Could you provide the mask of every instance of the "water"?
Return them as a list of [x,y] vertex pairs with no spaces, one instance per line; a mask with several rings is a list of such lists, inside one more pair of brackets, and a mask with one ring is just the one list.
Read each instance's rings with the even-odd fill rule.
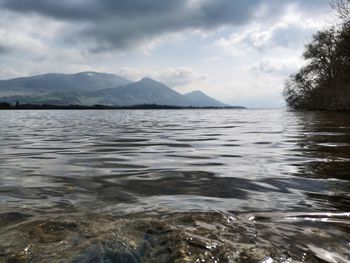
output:
[[343,113],[294,113],[277,110],[186,110],[92,111],[0,111],[0,262],[265,262],[350,262],[350,115]]

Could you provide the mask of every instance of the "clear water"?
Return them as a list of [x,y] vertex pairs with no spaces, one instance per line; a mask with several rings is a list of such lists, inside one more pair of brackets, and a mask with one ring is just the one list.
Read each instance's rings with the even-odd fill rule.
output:
[[350,113],[295,113],[278,110],[182,110],[88,111],[0,111],[0,262],[266,262],[350,262]]

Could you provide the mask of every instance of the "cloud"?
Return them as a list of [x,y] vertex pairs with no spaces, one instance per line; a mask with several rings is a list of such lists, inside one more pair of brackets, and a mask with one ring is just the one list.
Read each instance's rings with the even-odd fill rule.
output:
[[251,0],[247,1],[239,0],[62,0],[58,1],[46,0],[0,0],[0,78],[14,77],[53,72],[72,73],[85,70],[115,73],[135,81],[147,76],[156,79],[177,90],[184,92],[199,89],[228,103],[241,99],[271,97],[275,94],[280,94],[284,78],[295,70],[295,66],[299,61],[304,45],[321,24],[319,18],[326,15],[325,8],[329,11],[328,0]]
[[313,31],[305,30],[304,29],[292,26],[280,26],[264,30],[259,27],[254,28],[250,28],[245,31],[233,34],[227,38],[221,38],[215,41],[214,45],[220,48],[228,54],[235,56],[240,56],[245,55],[253,51],[263,52],[272,48],[280,47],[283,48],[299,47],[305,43],[310,36]]
[[238,26],[247,24],[257,20],[276,19],[282,14],[287,6],[294,3],[306,10],[324,5],[328,0],[309,1],[293,0],[280,1],[276,0],[252,0],[248,1],[234,0],[142,0],[62,0],[58,1],[44,0],[0,0],[0,10],[7,10],[28,16],[37,15],[67,23],[66,27],[56,36],[65,42],[74,45],[80,44],[91,51],[106,51],[116,49],[126,49],[144,42],[152,41],[159,36],[190,30],[210,30],[220,27],[230,25]]
[[204,75],[200,75],[190,68],[188,68],[182,67],[184,68],[168,69],[164,72],[158,74],[158,79],[171,87],[176,87],[183,86],[192,82],[203,80],[206,78]]
[[0,65],[0,80],[4,79],[8,79],[14,77],[16,77],[16,73],[18,72],[14,72]]
[[8,47],[4,46],[5,45],[0,45],[0,54],[3,53],[7,53],[9,51]]
[[313,32],[322,27],[323,23],[316,19],[305,19],[305,15],[294,5],[288,7],[282,17],[273,23],[254,23],[247,26],[241,30],[232,34],[228,37],[223,37],[217,40],[214,44],[224,50],[225,52],[234,56],[241,56],[253,51],[263,52],[267,50],[271,50],[273,48],[300,48],[309,39]]
[[181,67],[177,68],[168,68],[164,70],[137,70],[129,68],[122,68],[116,73],[130,80],[136,81],[144,77],[150,77],[163,83],[168,86],[172,88],[182,87],[194,82],[204,80],[206,79],[206,76],[199,74],[192,69],[188,67]]
[[266,74],[269,75],[285,76],[285,77],[294,72],[299,68],[300,62],[295,60],[296,59],[282,59],[268,58],[264,58],[259,61],[253,65],[251,66],[250,71],[255,74],[260,75]]

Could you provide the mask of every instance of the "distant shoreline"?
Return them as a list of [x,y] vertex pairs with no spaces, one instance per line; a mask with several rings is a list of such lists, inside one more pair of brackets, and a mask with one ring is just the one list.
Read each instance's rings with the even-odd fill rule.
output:
[[203,107],[181,106],[158,105],[156,104],[147,104],[128,106],[118,106],[96,105],[91,106],[77,105],[62,105],[40,104],[27,104],[13,105],[6,103],[0,103],[0,110],[148,110],[157,109],[161,110],[168,109],[180,109],[178,110],[185,109],[247,109],[246,107],[238,106],[214,107]]

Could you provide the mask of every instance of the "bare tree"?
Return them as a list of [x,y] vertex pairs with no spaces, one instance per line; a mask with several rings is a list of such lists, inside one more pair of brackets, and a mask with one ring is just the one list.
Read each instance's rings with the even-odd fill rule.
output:
[[291,76],[285,87],[283,94],[289,107],[298,110],[350,110],[350,25],[349,21],[350,15],[350,0],[337,0],[332,3],[342,21],[340,26],[332,26],[325,30],[317,32],[310,43],[306,45],[304,54],[303,54],[306,64],[297,74]]
[[350,0],[334,0],[331,2],[331,6],[337,11],[338,17],[343,21],[347,21],[345,22],[349,23],[350,15]]

